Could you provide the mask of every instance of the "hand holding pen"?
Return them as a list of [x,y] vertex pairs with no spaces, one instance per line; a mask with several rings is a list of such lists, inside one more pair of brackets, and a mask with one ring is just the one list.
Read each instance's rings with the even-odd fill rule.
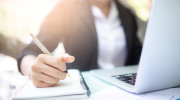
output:
[[70,77],[66,69],[66,65],[65,62],[69,63],[73,62],[75,58],[74,57],[67,54],[65,54],[59,57],[55,56],[52,55],[43,45],[33,34],[30,35],[33,37],[34,41],[38,46],[45,54],[41,54],[39,55],[31,66],[32,71],[31,71],[30,75],[29,75],[32,80],[34,85],[37,87],[45,87],[54,86],[61,78],[61,80],[65,79],[66,75]]

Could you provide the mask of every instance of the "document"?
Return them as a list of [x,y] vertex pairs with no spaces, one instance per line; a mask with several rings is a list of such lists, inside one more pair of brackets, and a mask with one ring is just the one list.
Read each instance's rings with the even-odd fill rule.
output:
[[84,82],[83,84],[83,80],[79,70],[72,69],[67,71],[70,72],[72,76],[71,77],[73,78],[66,77],[66,79],[62,80],[55,85],[56,86],[50,87],[38,88],[34,86],[32,81],[30,80],[26,83],[20,91],[14,96],[13,100],[46,100],[63,100],[67,99],[65,100],[70,99],[70,100],[76,98],[74,99],[78,99],[87,98],[88,92],[90,90],[86,89],[86,86]]
[[180,98],[180,88],[173,88],[159,91],[148,93],[142,94],[138,94],[140,95],[136,94],[130,93],[120,88],[113,86],[111,87],[110,87],[101,91],[91,95],[88,99],[81,99],[84,100],[177,100],[175,99]]

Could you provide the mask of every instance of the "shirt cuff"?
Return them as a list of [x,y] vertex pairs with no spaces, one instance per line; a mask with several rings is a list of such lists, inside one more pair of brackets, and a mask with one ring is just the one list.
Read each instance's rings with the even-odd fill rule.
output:
[[20,68],[20,65],[23,57],[27,55],[33,55],[37,57],[39,54],[39,53],[32,51],[29,50],[28,52],[27,50],[23,52],[18,56],[17,61],[18,71],[23,75]]

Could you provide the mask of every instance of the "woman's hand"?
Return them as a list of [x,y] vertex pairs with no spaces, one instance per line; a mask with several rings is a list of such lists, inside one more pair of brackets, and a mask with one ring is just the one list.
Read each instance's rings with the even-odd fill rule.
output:
[[[60,79],[62,80],[66,78],[66,73],[64,72],[66,69],[66,67],[65,62],[69,63],[73,62],[75,58],[74,57],[67,54],[65,54],[59,57],[55,56],[51,56],[46,54],[40,54],[31,65],[27,75],[30,77],[33,82],[33,84],[37,87],[48,87],[53,86],[57,83],[58,83]],[[23,58],[24,61],[27,58]]]

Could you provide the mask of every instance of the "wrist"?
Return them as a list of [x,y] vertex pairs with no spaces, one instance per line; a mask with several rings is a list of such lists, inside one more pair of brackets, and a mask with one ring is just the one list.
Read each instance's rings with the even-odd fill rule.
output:
[[24,57],[23,58],[21,62],[21,66],[20,66],[22,74],[29,77],[30,78],[31,78],[31,74],[32,72],[31,67],[36,58],[37,57],[30,55],[28,55]]

